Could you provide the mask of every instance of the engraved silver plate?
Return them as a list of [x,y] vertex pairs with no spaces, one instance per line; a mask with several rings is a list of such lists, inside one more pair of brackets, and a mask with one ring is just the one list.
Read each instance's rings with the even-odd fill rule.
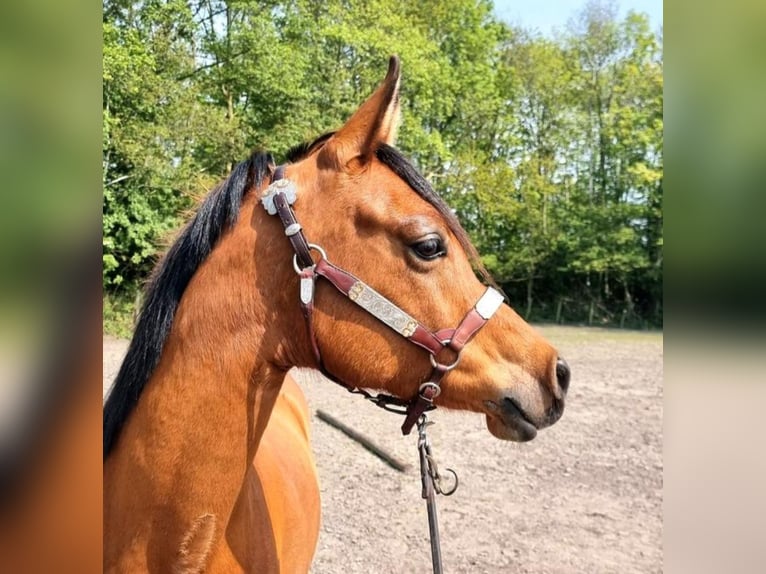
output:
[[418,325],[417,321],[366,284],[358,280],[349,291],[349,298],[378,319],[405,337],[411,337],[414,333]]
[[294,183],[288,179],[279,179],[269,185],[263,193],[261,199],[263,206],[270,215],[275,215],[277,212],[274,202],[274,196],[280,192],[284,193],[288,204],[290,205],[294,204],[297,198],[297,189]]
[[486,320],[490,319],[503,303],[504,299],[503,295],[492,287],[488,287],[486,291],[475,305],[475,308],[479,315]]

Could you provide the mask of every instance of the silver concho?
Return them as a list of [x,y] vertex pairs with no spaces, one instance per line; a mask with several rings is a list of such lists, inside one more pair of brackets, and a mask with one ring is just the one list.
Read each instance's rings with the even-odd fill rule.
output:
[[295,185],[290,179],[279,179],[269,185],[263,193],[261,199],[263,206],[270,215],[275,215],[277,212],[274,202],[274,196],[280,192],[284,193],[288,204],[290,205],[294,204],[297,198],[297,190]]
[[411,337],[414,333],[418,325],[417,321],[387,299],[359,280],[351,288],[348,295],[351,300],[390,327],[405,337]]

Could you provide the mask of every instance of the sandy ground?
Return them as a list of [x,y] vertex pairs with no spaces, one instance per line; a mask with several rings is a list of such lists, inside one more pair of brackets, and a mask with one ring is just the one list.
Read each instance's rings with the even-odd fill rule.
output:
[[[533,442],[521,444],[500,441],[489,435],[481,415],[436,411],[430,418],[437,423],[429,431],[438,465],[455,469],[460,477],[460,489],[451,497],[438,497],[444,571],[448,573],[658,573],[662,571],[662,335],[654,333],[561,327],[539,327],[568,361],[574,373],[564,417],[553,427],[541,432]],[[393,470],[345,435],[312,416],[313,445],[321,483],[323,523],[312,573],[325,574],[431,572],[427,519],[417,467],[416,435],[402,437],[398,429],[400,419],[308,372],[298,376],[313,413],[319,408],[364,434],[411,467],[405,474]],[[127,342],[106,337],[104,341],[104,389],[116,374]]]

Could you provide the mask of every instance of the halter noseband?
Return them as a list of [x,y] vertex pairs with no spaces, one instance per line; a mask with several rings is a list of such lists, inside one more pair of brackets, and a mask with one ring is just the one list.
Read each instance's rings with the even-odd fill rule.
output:
[[[278,214],[294,251],[293,266],[300,279],[300,300],[315,358],[322,373],[351,392],[361,394],[383,408],[406,415],[401,431],[407,436],[423,412],[435,408],[433,401],[441,392],[440,383],[445,374],[458,365],[462,351],[466,345],[497,311],[505,298],[490,286],[456,327],[433,332],[396,305],[352,274],[332,264],[321,247],[308,242],[291,206],[298,197],[294,182],[284,178],[285,166],[276,167],[271,183],[261,198],[264,207],[270,215]],[[373,395],[339,380],[326,370],[314,332],[313,317],[315,282],[318,276],[324,278],[340,292],[360,307],[414,344],[427,351],[433,369],[426,382],[420,385],[417,395],[409,401],[385,394]],[[456,353],[455,361],[446,365],[437,361],[437,356],[446,347]],[[312,249],[320,254],[320,258],[316,263],[311,255]]]

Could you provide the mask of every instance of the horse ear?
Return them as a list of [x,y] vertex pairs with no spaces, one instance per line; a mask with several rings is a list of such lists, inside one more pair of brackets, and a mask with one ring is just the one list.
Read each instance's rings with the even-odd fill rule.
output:
[[371,158],[378,144],[383,142],[392,146],[395,141],[400,119],[399,87],[400,83],[400,62],[398,56],[391,56],[386,77],[376,90],[359,108],[340,130],[329,140],[320,153],[320,159],[339,169],[355,162],[366,164]]

